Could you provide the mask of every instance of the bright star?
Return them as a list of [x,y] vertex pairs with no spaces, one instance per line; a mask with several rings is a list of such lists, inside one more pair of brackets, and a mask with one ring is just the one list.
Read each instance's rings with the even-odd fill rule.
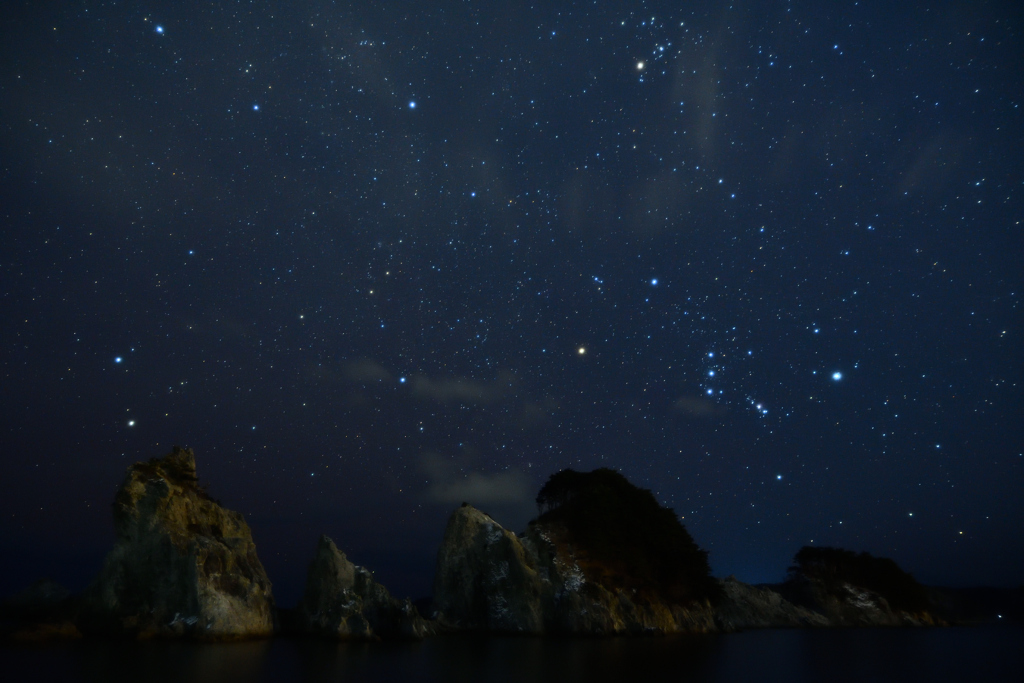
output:
[[129,427],[133,427],[135,425],[135,421],[133,420],[129,420],[127,424]]
[[164,33],[164,29],[161,25],[157,25],[155,28],[155,32],[159,34],[163,34]]
[[782,478],[783,478],[781,474],[778,474],[776,477],[777,480],[782,480]]
[[650,284],[653,286],[657,286],[658,284],[658,279],[656,278],[650,280]]
[[409,108],[411,109],[415,109],[417,105],[418,104],[414,101],[410,101],[408,105]]
[[586,351],[585,347],[579,347],[577,353],[578,351],[578,355],[585,355]]
[[254,104],[253,106],[253,110],[255,111],[259,111],[259,107],[260,108],[258,104]]
[[643,61],[639,61],[636,66],[637,70],[643,70],[645,65],[645,63]]
[[399,379],[399,383],[403,383],[403,385],[406,381],[406,378],[404,377],[400,377]]
[[715,372],[714,370],[710,370],[708,373],[709,376],[715,376]]
[[118,364],[120,364],[123,360],[123,358],[119,356],[117,357],[115,357],[114,362]]
[[714,392],[713,389],[708,389],[706,393],[709,395],[713,395]]
[[832,378],[834,381],[838,381],[842,379],[842,377],[843,377],[841,372],[836,371],[832,374]]

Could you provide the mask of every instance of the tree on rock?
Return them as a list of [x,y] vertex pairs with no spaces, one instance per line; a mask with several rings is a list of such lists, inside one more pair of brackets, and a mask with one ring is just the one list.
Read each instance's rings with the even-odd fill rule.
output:
[[711,576],[706,551],[699,548],[672,509],[660,506],[651,491],[636,487],[619,473],[602,467],[589,473],[567,469],[552,475],[539,493],[536,500],[541,515],[532,523],[564,529],[564,542],[571,544],[582,569],[589,578],[610,587],[638,591],[671,603],[679,604],[706,599],[718,599],[721,589]]
[[888,558],[875,557],[866,552],[857,553],[840,548],[803,546],[794,557],[794,565],[789,568],[791,580],[807,579],[820,581],[830,589],[842,583],[846,583],[873,591],[883,597],[893,609],[917,612],[928,610],[930,603],[926,589],[910,574],[902,570],[895,561]]

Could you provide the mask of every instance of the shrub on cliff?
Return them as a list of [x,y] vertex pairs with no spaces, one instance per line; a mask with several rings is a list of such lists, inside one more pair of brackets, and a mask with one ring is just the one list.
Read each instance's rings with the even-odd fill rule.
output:
[[801,575],[809,579],[822,581],[827,588],[837,587],[842,582],[870,590],[884,597],[893,609],[911,612],[920,612],[928,610],[930,605],[926,589],[910,574],[903,571],[892,559],[875,557],[866,552],[857,553],[840,548],[804,546],[794,557],[794,566],[788,568],[792,578],[797,578]]
[[567,469],[552,475],[536,498],[541,515],[533,522],[562,526],[586,576],[610,587],[629,589],[676,604],[705,599],[717,600],[722,590],[711,576],[706,552],[698,547],[673,510],[660,506],[650,491],[636,487],[620,474],[606,467],[587,473]]

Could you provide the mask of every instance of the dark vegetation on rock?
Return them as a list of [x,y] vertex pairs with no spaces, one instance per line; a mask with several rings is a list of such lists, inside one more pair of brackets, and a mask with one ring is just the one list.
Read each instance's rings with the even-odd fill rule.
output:
[[866,552],[857,553],[839,548],[803,546],[794,557],[794,565],[789,568],[791,580],[805,579],[819,581],[831,592],[838,590],[843,583],[869,590],[884,598],[892,609],[913,613],[928,611],[931,605],[927,590],[910,574],[902,570],[894,560],[874,556]]
[[532,524],[561,526],[565,531],[565,540],[572,544],[579,565],[587,576],[610,588],[632,589],[670,604],[680,604],[708,599],[715,601],[722,596],[721,586],[711,577],[707,552],[699,548],[672,509],[660,506],[650,491],[636,487],[618,472],[603,467],[588,473],[567,469],[552,475],[535,499],[542,514]]
[[81,634],[76,624],[79,605],[77,600],[67,588],[49,579],[40,579],[27,588],[0,602],[0,634],[12,636],[17,640],[24,642],[80,638]]

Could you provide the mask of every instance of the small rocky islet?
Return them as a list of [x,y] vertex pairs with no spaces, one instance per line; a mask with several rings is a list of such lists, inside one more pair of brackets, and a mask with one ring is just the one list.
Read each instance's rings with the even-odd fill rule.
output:
[[660,506],[650,492],[633,486],[620,474],[606,468],[587,473],[565,470],[552,476],[537,497],[541,513],[521,535],[508,530],[485,513],[465,503],[451,514],[438,552],[432,604],[424,615],[408,600],[395,599],[368,569],[353,564],[328,536],[321,536],[309,567],[305,591],[296,609],[278,609],[247,524],[240,513],[225,509],[199,485],[194,451],[175,447],[167,456],[131,465],[113,503],[116,540],[97,577],[80,596],[50,582],[42,581],[3,603],[6,636],[21,640],[99,636],[136,638],[186,638],[217,641],[287,634],[346,640],[417,639],[452,632],[585,635],[655,634],[729,632],[758,628],[944,625],[936,606],[949,596],[932,594],[890,560],[838,549],[803,547],[785,584],[752,587],[733,578],[712,578],[706,556],[671,510]]

